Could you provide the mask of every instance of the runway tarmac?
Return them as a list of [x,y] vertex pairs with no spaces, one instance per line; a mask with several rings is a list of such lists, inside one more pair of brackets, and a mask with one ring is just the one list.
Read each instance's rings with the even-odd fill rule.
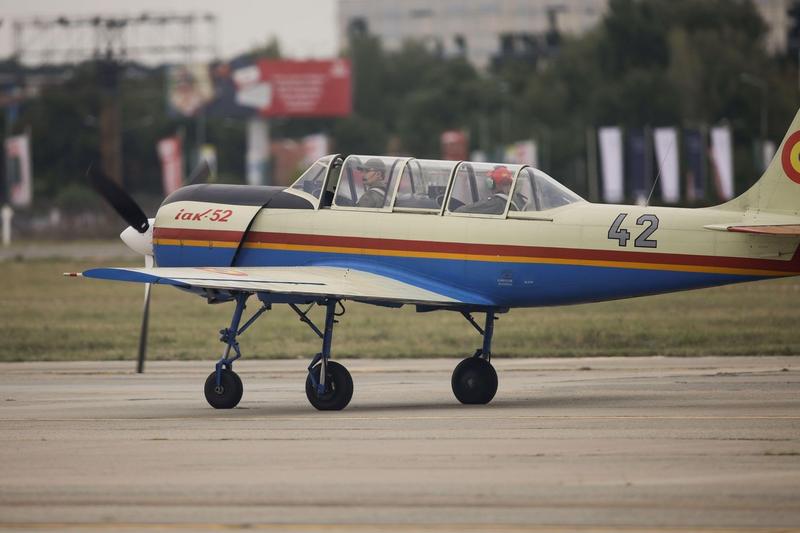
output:
[[246,388],[242,404],[232,411],[215,411],[206,404],[201,387],[214,362],[153,362],[143,376],[133,373],[134,362],[0,364],[0,529],[13,530],[138,530],[151,531],[247,529],[277,531],[784,531],[800,528],[800,359],[790,357],[495,359],[501,387],[489,406],[461,406],[450,391],[450,374],[458,360],[342,360],[352,372],[356,390],[350,406],[342,412],[316,412],[305,400],[305,360],[243,361],[236,366]]

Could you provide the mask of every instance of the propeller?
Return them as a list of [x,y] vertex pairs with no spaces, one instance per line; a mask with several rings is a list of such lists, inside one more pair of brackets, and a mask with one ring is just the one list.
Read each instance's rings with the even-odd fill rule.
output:
[[108,202],[112,207],[133,229],[142,234],[146,232],[150,226],[148,219],[142,210],[128,194],[108,176],[101,170],[91,165],[88,171],[88,175],[90,183],[94,190]]
[[[135,251],[143,254],[145,258],[145,267],[150,268],[154,266],[154,262],[152,242],[152,223],[131,196],[99,169],[90,167],[87,173],[92,188],[109,203],[112,208],[130,225],[119,235],[123,242]],[[137,373],[143,373],[146,355],[151,286],[148,282],[145,286],[143,312],[139,343],[137,362]]]
[[[101,170],[91,166],[87,172],[90,183],[93,189],[108,202],[111,206],[129,226],[120,234],[120,238],[131,249],[145,256],[145,268],[151,268],[155,265],[152,238],[154,220],[147,217],[141,208],[130,195],[126,192]],[[146,356],[151,288],[151,284],[145,284],[144,301],[137,360],[137,373],[143,373]],[[188,178],[189,185],[207,181],[211,174],[211,168],[207,161],[203,160],[197,165]]]

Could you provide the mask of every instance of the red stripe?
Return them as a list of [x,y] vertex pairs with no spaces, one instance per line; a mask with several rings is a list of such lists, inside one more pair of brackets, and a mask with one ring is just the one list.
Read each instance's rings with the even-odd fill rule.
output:
[[[681,265],[789,272],[800,272],[800,246],[791,261],[764,259],[756,259],[649,252],[615,251],[510,245],[500,245],[374,238],[263,232],[252,232],[247,233],[246,243],[282,244],[307,246],[359,248],[371,250],[385,250],[458,254],[465,255],[505,256],[554,259],[632,262],[673,265]],[[196,230],[155,228],[154,237],[189,240],[236,241],[242,236],[241,232],[213,230]]]

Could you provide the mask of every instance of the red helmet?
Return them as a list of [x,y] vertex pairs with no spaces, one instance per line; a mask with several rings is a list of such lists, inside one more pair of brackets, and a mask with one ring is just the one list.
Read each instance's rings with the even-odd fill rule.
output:
[[510,186],[512,182],[513,177],[513,173],[505,166],[498,165],[494,167],[494,169],[488,172],[487,175],[493,183],[494,187],[505,185]]

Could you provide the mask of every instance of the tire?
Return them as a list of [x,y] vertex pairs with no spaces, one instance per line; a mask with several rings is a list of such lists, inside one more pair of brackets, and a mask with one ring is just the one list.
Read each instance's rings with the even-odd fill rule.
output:
[[206,399],[209,404],[216,409],[233,409],[240,401],[243,394],[243,385],[239,375],[229,369],[223,369],[221,373],[220,388],[218,389],[216,383],[216,371],[212,372],[206,380],[204,390]]
[[453,393],[462,404],[488,404],[495,396],[498,386],[498,380],[496,371],[490,363],[484,359],[477,357],[469,357],[459,363],[453,373],[451,382]]
[[[353,391],[353,383],[352,378],[348,370],[342,365],[334,361],[327,361],[326,384],[326,392],[321,395],[318,394],[310,375],[306,379],[306,394],[309,401],[316,409],[324,411],[329,410],[342,410],[348,405],[352,397]],[[318,380],[321,369],[321,362],[313,367],[312,371]]]

